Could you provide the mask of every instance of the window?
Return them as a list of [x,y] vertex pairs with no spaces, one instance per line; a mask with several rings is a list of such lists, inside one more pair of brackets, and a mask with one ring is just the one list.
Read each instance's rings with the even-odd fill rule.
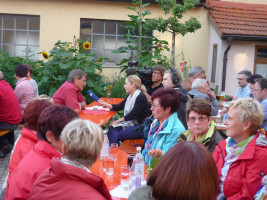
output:
[[80,32],[80,38],[85,41],[88,37],[90,38],[91,46],[90,52],[95,53],[97,58],[102,57],[109,58],[104,62],[108,63],[112,63],[116,65],[124,58],[128,58],[130,53],[126,53],[116,54],[111,52],[117,49],[121,46],[127,46],[124,36],[124,34],[128,33],[128,30],[122,27],[126,25],[126,22],[121,21],[99,20],[85,19],[81,19]]
[[0,46],[1,50],[8,52],[12,56],[25,56],[25,51],[27,47],[32,51],[33,57],[30,59],[38,59],[39,45],[40,16],[12,15],[0,14]]
[[214,83],[215,83],[216,74],[216,70],[217,56],[217,44],[214,44],[213,47],[212,63],[212,67],[211,82]]
[[255,60],[254,69],[254,73],[262,75],[265,78],[267,78],[267,46],[256,46],[255,51]]

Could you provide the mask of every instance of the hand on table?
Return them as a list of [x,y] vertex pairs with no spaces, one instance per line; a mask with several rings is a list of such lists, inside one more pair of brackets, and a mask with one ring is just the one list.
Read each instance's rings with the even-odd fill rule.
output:
[[102,100],[99,100],[98,103],[104,107],[106,107],[112,109],[112,105],[107,103]]

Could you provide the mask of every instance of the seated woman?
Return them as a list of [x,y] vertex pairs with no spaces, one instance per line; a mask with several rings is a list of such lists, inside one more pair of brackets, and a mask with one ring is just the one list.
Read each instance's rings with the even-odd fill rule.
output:
[[63,145],[63,157],[60,159],[53,158],[50,164],[50,168],[44,171],[35,182],[28,199],[31,200],[40,200],[55,199],[59,200],[72,199],[83,199],[102,200],[111,199],[111,197],[103,179],[91,173],[89,169],[96,161],[100,154],[101,149],[104,137],[102,129],[97,125],[92,122],[79,119],[76,119],[65,126],[60,137]]
[[24,120],[25,122],[21,132],[21,134],[15,147],[9,164],[9,173],[12,173],[13,169],[14,171],[22,159],[33,147],[36,144],[38,140],[37,131],[37,123],[40,115],[45,108],[49,106],[53,105],[52,101],[53,100],[50,98],[45,99],[35,99],[30,102],[26,107],[24,111]]
[[250,98],[241,98],[233,102],[228,113],[227,119],[224,123],[226,126],[226,134],[228,138],[222,141],[217,145],[213,155],[218,170],[220,183],[218,199],[223,199],[224,195],[228,200],[237,199],[253,199],[254,196],[259,188],[263,176],[267,174],[267,139],[265,135],[258,131],[261,127],[263,120],[263,110],[260,103]]
[[146,186],[142,186],[132,192],[128,199],[131,200],[149,200],[162,199],[171,200],[175,199],[180,200],[215,200],[218,193],[218,176],[216,166],[212,157],[208,150],[200,144],[196,142],[183,141],[177,144],[166,153],[157,164],[152,171],[148,179]]
[[178,142],[183,141],[194,141],[198,142],[202,144],[203,144],[212,154],[215,149],[215,146],[224,138],[216,131],[215,127],[215,123],[211,120],[211,106],[209,102],[205,99],[203,98],[195,98],[188,102],[186,106],[186,114],[187,124],[189,128],[189,129],[179,136],[177,140]]
[[38,141],[32,149],[26,154],[17,167],[12,173],[9,179],[7,187],[5,199],[21,199],[19,200],[27,199],[33,185],[38,176],[46,169],[49,167],[51,159],[54,157],[61,158],[62,144],[60,138],[61,132],[66,124],[73,120],[73,119],[78,118],[78,114],[72,109],[66,106],[60,105],[51,105],[43,110],[38,120],[37,129],[38,137]]
[[152,122],[150,130],[148,134],[148,138],[145,144],[142,154],[144,158],[146,165],[150,165],[152,158],[148,153],[151,149],[158,149],[162,150],[164,154],[173,146],[176,144],[176,138],[186,130],[183,125],[179,119],[176,111],[178,110],[180,99],[180,95],[175,89],[171,88],[160,88],[152,94],[151,98],[152,100],[151,110],[155,120]]
[[[144,119],[148,116],[149,109],[149,105],[146,97],[144,93],[145,91],[144,85],[142,88],[141,80],[138,76],[134,75],[129,75],[131,76],[126,77],[124,86],[125,90],[129,95],[119,104],[109,104],[99,99],[100,104],[113,110],[118,111],[124,109],[124,117],[121,118],[110,123],[110,127],[107,135],[110,143],[117,143],[120,141],[127,139],[138,139],[143,138],[143,133],[137,131],[138,126],[143,123]],[[119,124],[123,126],[115,127]]]

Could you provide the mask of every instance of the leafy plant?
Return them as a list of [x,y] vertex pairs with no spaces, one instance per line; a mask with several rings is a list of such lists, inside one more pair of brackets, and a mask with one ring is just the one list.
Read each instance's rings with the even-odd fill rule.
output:
[[0,69],[3,73],[4,74],[4,78],[14,89],[16,81],[15,76],[14,68],[16,65],[24,63],[25,60],[21,57],[13,57],[11,56],[6,52],[2,50],[0,50]]
[[165,51],[169,51],[168,42],[164,40],[160,40],[154,36],[153,37],[152,31],[155,29],[152,27],[147,25],[145,17],[151,14],[150,10],[145,9],[150,3],[144,4],[143,5],[142,0],[134,0],[131,6],[126,8],[136,13],[128,15],[130,21],[125,23],[128,24],[124,28],[128,30],[128,33],[124,35],[125,39],[126,39],[127,47],[123,46],[119,47],[118,50],[113,51],[113,53],[124,53],[131,52],[131,57],[122,59],[119,64],[122,68],[122,71],[128,68],[127,63],[131,60],[139,60],[139,67],[142,68],[146,66],[153,66],[157,64],[161,64],[165,66],[169,66],[169,62],[167,58],[163,52]]
[[93,90],[96,95],[105,97],[106,93],[104,89],[105,84],[102,80],[101,74],[96,71],[102,72],[101,64],[102,58],[95,59],[95,54],[91,53],[87,53],[91,46],[91,44],[87,41],[78,40],[73,44],[69,42],[64,42],[58,41],[50,52],[48,53],[44,51],[42,53],[46,61],[40,61],[36,63],[37,68],[38,72],[37,80],[39,87],[40,94],[47,94],[52,96],[57,89],[65,82],[70,71],[74,69],[82,69],[87,75],[87,84],[83,92],[85,98],[90,102],[91,100],[88,95],[85,94],[88,89]]
[[199,0],[184,0],[184,5],[177,3],[176,4],[176,0],[156,0],[156,1],[160,6],[160,7],[165,13],[165,15],[169,15],[168,16],[167,20],[162,17],[155,18],[147,20],[147,26],[154,29],[164,33],[165,32],[170,32],[172,35],[172,41],[171,62],[171,66],[175,68],[175,41],[176,35],[180,34],[183,36],[187,34],[188,32],[192,33],[196,31],[197,29],[201,28],[201,25],[199,21],[194,17],[192,17],[184,23],[178,20],[180,20],[186,12],[187,10],[192,9],[194,8],[197,3],[199,3]]

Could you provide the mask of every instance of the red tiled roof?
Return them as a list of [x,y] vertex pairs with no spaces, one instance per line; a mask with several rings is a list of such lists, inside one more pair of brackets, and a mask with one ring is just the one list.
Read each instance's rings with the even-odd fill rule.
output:
[[259,4],[252,4],[242,3],[230,2],[215,0],[207,0],[206,5],[208,9],[209,16],[216,25],[221,33],[221,34],[230,35],[256,36],[267,36],[267,5]]

